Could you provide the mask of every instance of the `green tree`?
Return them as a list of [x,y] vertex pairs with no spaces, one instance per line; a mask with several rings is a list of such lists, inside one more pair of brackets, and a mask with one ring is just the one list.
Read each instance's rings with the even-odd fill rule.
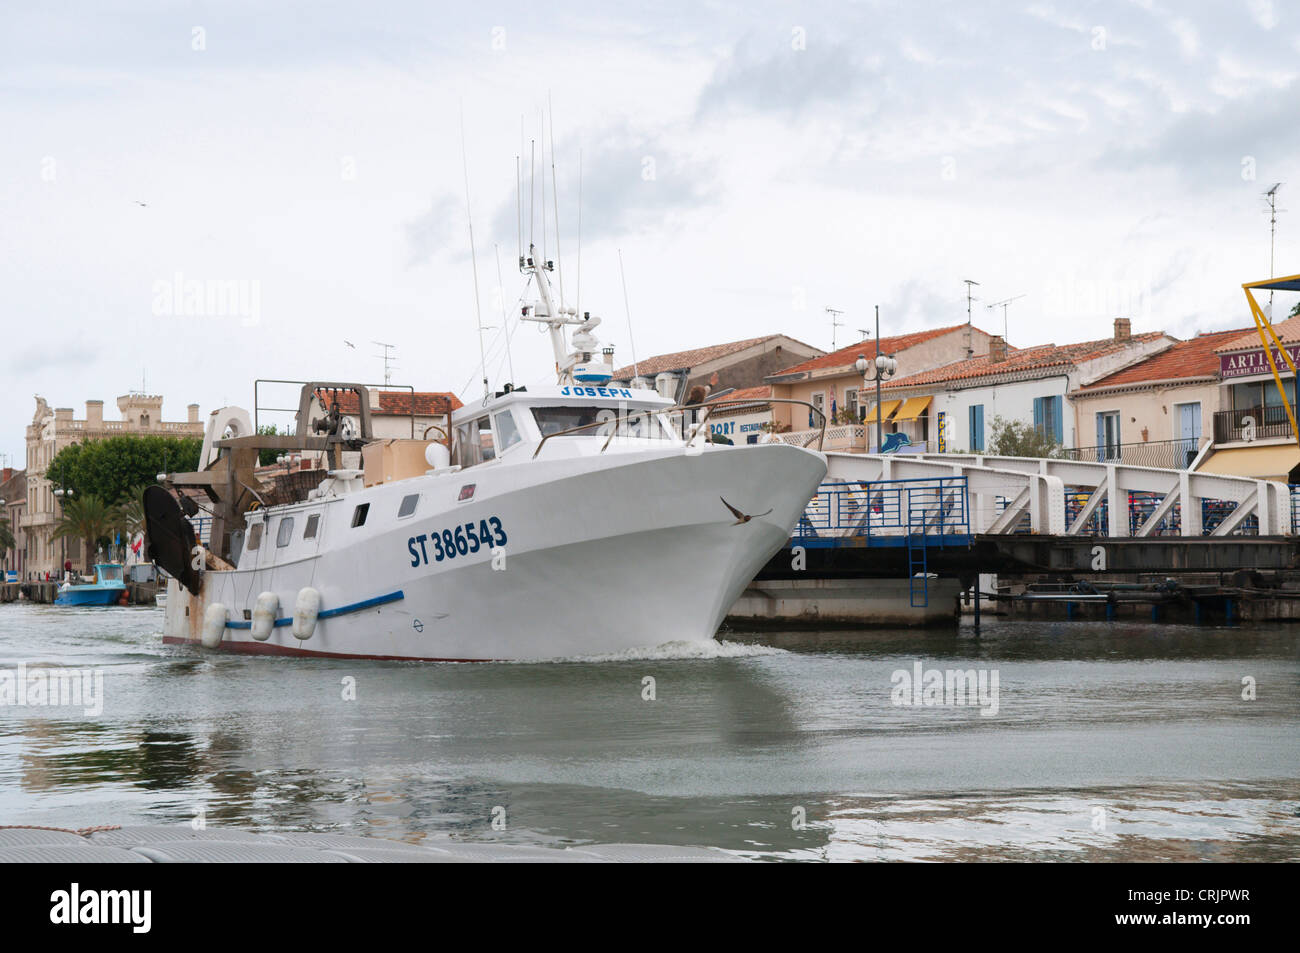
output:
[[54,486],[71,488],[77,497],[95,496],[112,506],[125,501],[138,486],[154,483],[159,472],[181,472],[197,470],[202,441],[196,437],[177,437],[149,434],[145,435],[124,435],[86,443],[73,444],[60,451],[47,469],[46,477]]
[[130,489],[126,499],[118,507],[119,525],[124,539],[128,542],[138,533],[142,531],[144,523],[143,496],[145,490],[149,484],[142,484]]
[[[275,463],[278,456],[286,451],[271,449],[261,449],[259,452],[259,465],[263,466],[267,466]],[[270,435],[275,437],[279,432],[274,424],[266,424],[258,427],[256,432],[260,435]],[[284,430],[285,435],[289,435],[289,427]]]
[[1300,317],[1300,301],[1297,301],[1295,305],[1292,308],[1288,315],[1288,318],[1295,317]]
[[1009,421],[996,415],[991,422],[991,435],[984,453],[996,456],[1043,457],[1061,457],[1065,455],[1062,445],[1034,427],[1032,423],[1013,420]]
[[78,495],[64,500],[61,517],[52,532],[51,539],[74,538],[82,540],[85,546],[86,569],[90,569],[97,543],[111,541],[112,536],[121,528],[121,515],[117,508],[105,503],[103,499],[93,494],[83,496]]
[[9,518],[4,515],[0,515],[0,553],[16,547],[16,540],[13,534]]

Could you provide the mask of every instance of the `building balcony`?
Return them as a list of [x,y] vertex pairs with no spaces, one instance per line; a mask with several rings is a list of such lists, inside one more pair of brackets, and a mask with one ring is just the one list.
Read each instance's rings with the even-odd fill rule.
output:
[[1129,444],[1117,444],[1069,449],[1063,451],[1063,456],[1068,459],[1084,462],[1099,462],[1123,464],[1131,466],[1153,467],[1173,469],[1186,469],[1195,459],[1203,440],[1193,439],[1167,440]]
[[[1277,404],[1235,410],[1219,411],[1214,414],[1214,441],[1216,445],[1237,442],[1249,442],[1275,438],[1293,439],[1290,421],[1285,405]],[[1296,414],[1296,404],[1291,404],[1291,412]]]

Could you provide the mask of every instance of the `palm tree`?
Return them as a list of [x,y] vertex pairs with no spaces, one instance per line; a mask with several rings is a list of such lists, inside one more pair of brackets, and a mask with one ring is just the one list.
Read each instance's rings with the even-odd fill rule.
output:
[[67,537],[83,540],[85,544],[86,568],[90,568],[96,543],[113,535],[120,528],[122,520],[120,512],[93,494],[64,500],[62,514],[51,535],[51,540]]

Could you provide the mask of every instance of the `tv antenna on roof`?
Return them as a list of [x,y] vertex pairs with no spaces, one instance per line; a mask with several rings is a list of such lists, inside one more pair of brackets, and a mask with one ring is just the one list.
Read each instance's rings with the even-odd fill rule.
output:
[[384,352],[380,355],[373,355],[383,361],[384,369],[384,384],[388,386],[391,382],[391,370],[396,367],[395,361],[391,356],[390,352],[395,349],[395,345],[377,341],[371,342],[383,348]]
[[1001,306],[1004,313],[1004,332],[1003,339],[1005,343],[1008,339],[1007,309],[1010,303],[1026,296],[1025,294],[1020,294],[1004,300],[986,305],[989,310]]
[[836,331],[838,327],[843,326],[843,323],[838,321],[838,317],[844,313],[842,310],[837,310],[827,305],[823,310],[831,316],[832,332],[832,351],[836,350]]
[[967,284],[967,290],[966,294],[967,300],[968,319],[967,323],[971,324],[971,304],[973,300],[976,300],[972,293],[972,286],[979,286],[979,282],[969,279],[962,280]]
[[[1276,215],[1278,211],[1276,207],[1276,195],[1283,182],[1277,182],[1263,194],[1269,207],[1270,219],[1270,279],[1275,277],[1274,264],[1274,252],[1276,229]],[[1270,290],[1268,318],[1272,319],[1273,291]]]

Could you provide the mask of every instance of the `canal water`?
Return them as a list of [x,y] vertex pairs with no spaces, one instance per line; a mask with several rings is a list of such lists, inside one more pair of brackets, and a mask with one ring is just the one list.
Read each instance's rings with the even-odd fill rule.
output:
[[[988,622],[982,632],[722,633],[715,643],[678,643],[608,658],[513,664],[425,664],[246,658],[160,644],[161,609],[75,609],[13,604],[0,606],[0,823],[80,827],[104,824],[178,824],[366,834],[413,842],[447,836],[481,842],[554,845],[627,842],[712,846],[760,859],[861,860],[1300,860],[1300,628],[1197,628],[1168,625]],[[32,673],[46,667],[86,669],[92,696],[74,707],[31,698]],[[29,698],[16,693],[19,665],[26,674]]]

